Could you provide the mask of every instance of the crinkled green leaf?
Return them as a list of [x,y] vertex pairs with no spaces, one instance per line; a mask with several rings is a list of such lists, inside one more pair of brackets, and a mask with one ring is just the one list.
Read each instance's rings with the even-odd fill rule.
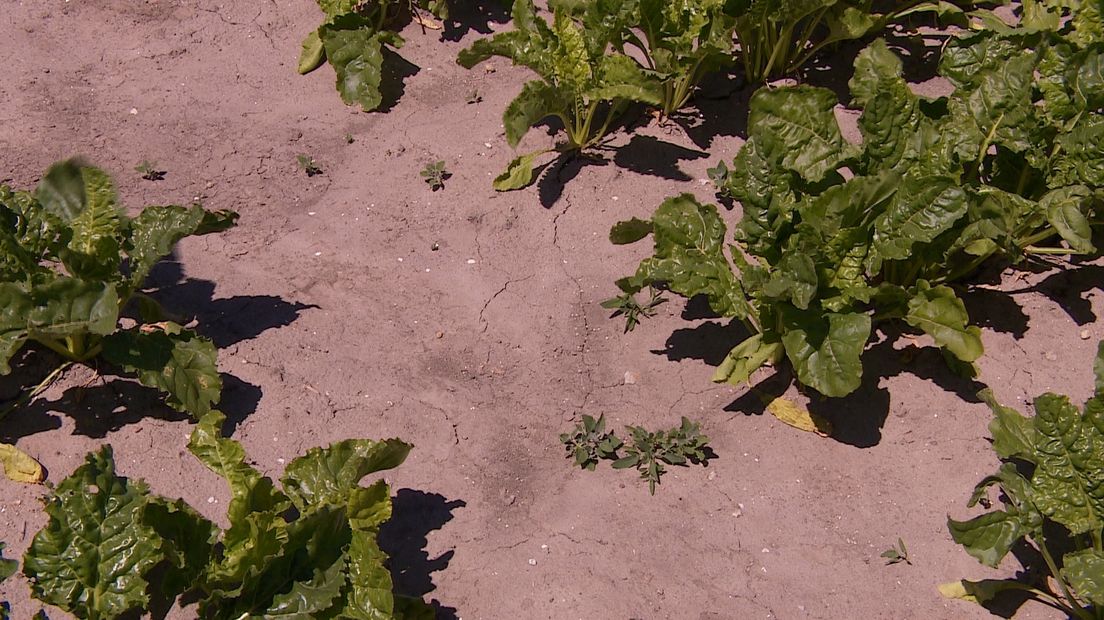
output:
[[937,345],[948,350],[962,361],[971,362],[979,358],[983,352],[980,329],[969,324],[969,318],[964,305],[951,288],[943,285],[931,288],[926,281],[920,280],[914,297],[909,301],[907,314],[905,320],[911,325],[922,330],[933,338]]
[[750,312],[746,297],[724,254],[725,227],[714,205],[701,205],[690,193],[666,199],[656,211],[652,218],[655,255],[643,261],[637,271],[637,276],[647,282],[664,282],[674,292],[689,297],[700,294],[708,295],[712,309],[725,316],[744,317]]
[[66,252],[62,257],[67,268],[74,276],[107,278],[117,273],[120,259],[120,238],[123,217],[117,205],[117,199],[113,184],[106,173],[94,167],[83,167],[79,169],[84,186],[84,203],[82,209],[66,222],[70,226],[71,235]]
[[949,229],[967,213],[967,194],[952,179],[943,177],[924,177],[920,178],[906,178],[885,211],[875,219],[873,242],[874,248],[882,259],[909,259],[914,244],[930,242]]
[[295,582],[288,592],[279,594],[273,598],[272,604],[263,614],[263,618],[307,620],[320,617],[334,606],[334,602],[341,596],[347,580],[345,558],[341,557],[328,567],[315,569],[312,578],[308,581]]
[[[26,331],[32,338],[47,337],[62,337],[86,333],[102,335],[110,334],[116,329],[119,309],[119,299],[114,284],[61,277],[30,291],[30,309],[25,312]],[[15,290],[6,286],[0,294],[0,304],[9,294],[8,300],[18,307],[26,308],[23,303],[15,301]]]
[[298,509],[305,510],[307,506],[314,504],[342,504],[346,502],[351,491],[358,487],[360,481],[369,474],[396,467],[404,461],[412,446],[397,439],[378,441],[349,439],[323,448],[314,448],[289,463],[282,479],[284,490]]
[[979,397],[989,406],[995,417],[990,421],[988,428],[993,440],[993,449],[1000,457],[1006,459],[1014,457],[1023,459],[1034,463],[1036,459],[1035,452],[1035,432],[1033,422],[1016,411],[999,403],[989,388],[979,392]]
[[958,521],[948,518],[948,524],[953,540],[964,547],[966,551],[980,562],[991,567],[997,567],[1016,541],[1024,534],[1019,519],[1003,511],[993,511],[966,521]]
[[1079,184],[1097,188],[1104,187],[1104,119],[1093,113],[1088,119],[1080,123],[1070,131],[1061,135],[1056,139],[1060,148],[1057,156],[1053,161],[1054,170],[1049,184],[1055,186]]
[[1087,420],[1083,419],[1075,406],[1065,397],[1052,394],[1045,394],[1035,399],[1036,452],[1038,456],[1038,467],[1032,479],[1036,497],[1035,502],[1044,515],[1063,525],[1074,535],[1092,531],[1100,531],[1104,524],[1101,518],[1104,514],[1104,436]]
[[53,495],[46,499],[45,510],[49,518],[45,527],[36,534],[24,558],[24,574],[30,579],[33,596],[82,618],[116,618],[131,610],[144,608],[148,601],[146,572],[162,559],[157,534],[142,522],[141,517],[148,500],[146,485],[140,481],[130,481],[116,476],[111,448],[107,445],[98,452],[89,454],[84,465],[59,484]]
[[1094,549],[1088,549],[1082,551],[1066,554],[1063,559],[1062,575],[1072,586],[1077,595],[1096,606],[1104,605],[1104,554]]
[[379,548],[374,531],[354,530],[348,551],[349,580],[350,586],[345,606],[339,616],[353,620],[379,620],[389,618],[393,615],[395,602],[392,592],[393,585],[391,575],[384,564],[388,556]]
[[217,351],[213,343],[190,330],[186,330],[173,323],[164,323],[158,328],[120,330],[103,339],[103,355],[106,360],[136,374],[142,384],[159,390],[167,395],[166,402],[175,409],[188,412],[198,418],[206,415],[221,398],[222,382],[217,367]]
[[589,89],[585,96],[592,101],[613,101],[617,100],[630,101],[659,106],[663,104],[663,85],[658,79],[648,74],[633,60],[626,55],[602,56],[597,66],[596,87]]
[[862,376],[861,354],[870,335],[871,318],[864,314],[846,314],[784,308],[782,315],[782,339],[787,355],[794,367],[800,381],[829,397],[842,397],[860,387]]
[[156,585],[166,597],[171,599],[174,595],[190,590],[211,559],[218,532],[217,526],[202,516],[182,500],[171,501],[158,497],[153,497],[146,506],[143,515],[143,523],[154,531],[161,538],[161,551],[168,562],[168,568],[160,574]]
[[845,143],[832,109],[837,105],[836,95],[828,89],[799,86],[774,89],[760,89],[752,96],[748,125],[750,138],[755,140],[765,158],[795,172],[810,182],[818,182],[854,154],[854,149]]

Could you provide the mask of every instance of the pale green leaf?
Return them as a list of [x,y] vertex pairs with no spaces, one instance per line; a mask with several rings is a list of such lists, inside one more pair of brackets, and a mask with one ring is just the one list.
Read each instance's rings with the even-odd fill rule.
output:
[[963,522],[948,519],[948,524],[953,540],[964,547],[969,554],[985,565],[995,568],[1010,550],[1012,545],[1024,535],[1019,519],[1003,511],[993,511]]
[[807,385],[830,397],[842,397],[856,390],[861,385],[862,373],[861,354],[870,335],[871,321],[869,315],[832,313],[815,310],[803,311],[783,307],[781,338],[789,358],[802,384]]
[[1098,607],[1104,605],[1104,554],[1094,549],[1088,549],[1082,551],[1066,554],[1063,559],[1062,575],[1069,583],[1077,595]]
[[306,36],[301,45],[302,48],[297,68],[299,74],[306,74],[312,72],[324,63],[326,58],[324,45],[319,35],[317,29]]
[[944,285],[931,288],[926,281],[921,280],[917,286],[915,294],[908,304],[908,313],[905,318],[909,325],[921,329],[935,340],[937,345],[950,351],[960,360],[967,362],[973,362],[981,356],[984,350],[979,327],[968,325],[969,318],[964,305],[951,288]]

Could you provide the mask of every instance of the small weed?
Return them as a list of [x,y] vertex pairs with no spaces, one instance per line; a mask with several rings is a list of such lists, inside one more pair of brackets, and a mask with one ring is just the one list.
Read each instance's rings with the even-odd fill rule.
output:
[[467,104],[475,104],[479,103],[483,101],[481,94],[476,90],[474,89],[468,93],[465,99]]
[[323,173],[323,171],[318,165],[316,161],[309,155],[302,154],[297,156],[297,161],[300,168],[309,178]]
[[427,184],[429,184],[432,191],[437,191],[444,188],[444,181],[452,176],[445,168],[445,163],[442,159],[435,162],[427,164],[420,173]]
[[601,302],[600,306],[606,309],[614,310],[610,318],[622,315],[626,318],[625,333],[632,331],[639,323],[642,318],[649,318],[655,316],[657,307],[667,301],[659,290],[650,287],[650,296],[647,302],[643,304],[637,301],[634,294],[624,293],[616,297]]
[[346,133],[344,138],[346,143],[349,144],[353,144],[355,141],[355,137],[350,133]]
[[709,168],[707,170],[707,174],[710,180],[713,184],[718,192],[723,192],[727,183],[730,171],[724,161],[718,161],[717,167]]
[[887,559],[886,565],[890,565],[902,562],[912,566],[906,547],[901,538],[898,538],[897,545],[896,547],[892,547],[881,554],[880,557]]
[[560,440],[565,446],[568,458],[574,458],[575,464],[580,467],[592,472],[600,459],[616,459],[618,449],[624,444],[613,433],[605,430],[604,414],[596,420],[588,415],[582,415],[582,421],[578,423],[572,433],[565,433],[560,435]]
[[[582,422],[578,423],[572,433],[560,434],[560,440],[565,446],[567,458],[573,458],[576,465],[592,472],[600,459],[613,460],[612,466],[616,469],[636,468],[640,474],[641,479],[648,481],[650,494],[654,495],[656,486],[666,471],[664,465],[684,466],[690,463],[706,465],[709,458],[716,456],[707,445],[708,438],[700,433],[699,425],[683,417],[680,426],[666,431],[651,432],[639,426],[627,426],[632,443],[627,445],[613,433],[605,430],[604,415],[596,419],[584,414]],[[623,447],[626,455],[622,458],[618,453]]]
[[666,431],[651,432],[641,427],[635,426],[626,427],[631,434],[632,443],[625,448],[626,456],[611,464],[615,469],[636,468],[642,479],[648,481],[650,493],[654,495],[656,485],[665,471],[664,464],[684,466],[689,462],[705,465],[712,452],[707,446],[708,437],[701,434],[698,424],[682,416],[681,425],[677,428]]
[[156,163],[144,160],[141,163],[135,166],[135,171],[141,174],[141,178],[150,181],[158,181],[163,180],[167,172],[163,170],[158,169]]

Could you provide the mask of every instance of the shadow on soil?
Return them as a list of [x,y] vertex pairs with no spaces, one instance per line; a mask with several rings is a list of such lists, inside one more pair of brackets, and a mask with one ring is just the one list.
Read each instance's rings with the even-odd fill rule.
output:
[[[0,432],[0,441],[13,442],[24,436],[60,428],[62,424],[58,413],[74,418],[76,433],[93,438],[104,438],[110,433],[146,418],[174,421],[189,420],[191,416],[168,407],[160,391],[141,385],[129,377],[117,375],[117,369],[102,363],[95,366],[97,374],[88,384],[69,387],[53,402],[40,397],[6,416]],[[163,304],[171,315],[175,308],[197,309],[198,331],[211,339],[219,349],[253,338],[270,329],[288,326],[297,319],[300,312],[317,306],[287,302],[275,296],[241,296],[214,300],[215,283],[203,280],[187,279],[179,263],[168,260],[158,264],[149,280],[151,295]],[[62,359],[49,350],[32,345],[25,348],[12,362],[13,372],[0,378],[0,405],[6,405],[43,380],[62,363]],[[224,387],[217,407],[227,415],[227,433],[232,433],[245,418],[256,410],[262,394],[261,388],[226,373],[219,373]],[[180,322],[187,323],[190,318],[181,318]]]
[[[380,548],[390,557],[389,565],[396,593],[417,598],[423,598],[435,589],[431,574],[446,569],[455,553],[451,550],[431,559],[426,550],[428,534],[441,528],[453,518],[453,510],[467,506],[463,500],[448,500],[439,494],[399,488],[393,500],[392,518],[381,526],[379,533]],[[435,599],[431,603],[439,620],[454,620],[458,617],[456,609],[445,606]]]

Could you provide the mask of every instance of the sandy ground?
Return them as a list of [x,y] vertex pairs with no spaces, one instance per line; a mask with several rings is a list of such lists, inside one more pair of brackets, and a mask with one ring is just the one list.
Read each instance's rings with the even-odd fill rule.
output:
[[[748,92],[711,87],[689,129],[642,126],[614,140],[621,148],[601,165],[569,166],[539,188],[497,195],[489,184],[510,158],[499,115],[528,75],[500,60],[468,72],[454,63],[456,53],[503,16],[493,5],[465,16],[466,26],[435,34],[407,27],[405,92],[387,114],[363,114],[340,103],[328,66],[303,78],[294,72],[301,39],[321,18],[310,0],[7,2],[0,14],[0,57],[8,59],[0,93],[0,180],[31,188],[50,162],[78,154],[113,173],[128,207],[193,201],[241,212],[240,226],[224,234],[185,241],[150,282],[170,309],[195,316],[201,331],[218,343],[233,431],[261,470],[276,476],[287,460],[311,447],[347,437],[402,437],[417,446],[406,464],[387,475],[396,492],[395,521],[383,535],[399,590],[435,601],[441,618],[926,618],[983,618],[990,614],[970,604],[940,599],[937,583],[993,575],[951,543],[944,519],[970,515],[964,504],[974,483],[997,466],[985,442],[988,411],[972,395],[982,385],[952,378],[926,342],[883,336],[868,355],[866,385],[851,398],[813,405],[837,425],[833,440],[799,432],[774,420],[746,389],[712,385],[708,378],[736,335],[696,304],[668,303],[656,318],[627,336],[597,303],[615,294],[613,279],[631,272],[646,247],[615,248],[605,238],[611,223],[633,216],[648,217],[664,196],[686,191],[711,200],[705,169],[737,151]],[[185,451],[191,422],[159,405],[149,391],[77,368],[28,409],[5,421],[4,437],[41,460],[58,482],[102,442],[112,443],[122,474],[145,478],[157,493],[183,497],[213,519],[225,512],[226,488]],[[970,313],[985,327],[981,380],[1012,406],[1051,388],[1084,400],[1091,391],[1090,363],[1099,337],[1101,267],[1088,264],[1066,273],[998,274],[968,296]],[[671,426],[684,414],[700,421],[718,457],[703,468],[673,468],[653,497],[630,472],[573,470],[556,438],[584,413],[606,416],[613,425]],[[18,558],[44,520],[37,501],[45,489],[0,481],[0,538]],[[18,577],[0,586],[18,619],[39,609]],[[437,159],[453,174],[442,191],[432,193],[417,172]],[[878,555],[901,537],[914,563],[889,566]],[[168,172],[161,182],[143,181],[133,167],[146,159]],[[296,166],[297,154],[313,155],[325,173],[308,179]],[[0,383],[7,399],[37,366]],[[1019,617],[1053,617],[1045,608],[1026,606]],[[551,138],[536,130],[525,143],[548,144]],[[1010,558],[1001,575],[1019,568]]]

